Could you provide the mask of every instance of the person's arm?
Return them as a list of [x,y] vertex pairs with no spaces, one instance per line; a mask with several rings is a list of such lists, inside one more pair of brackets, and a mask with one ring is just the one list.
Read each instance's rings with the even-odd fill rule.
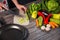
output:
[[22,8],[26,11],[26,7],[20,4],[19,4],[17,0],[12,0],[13,2],[20,11]]
[[16,6],[20,4],[16,1],[18,0],[12,0],[13,2]]

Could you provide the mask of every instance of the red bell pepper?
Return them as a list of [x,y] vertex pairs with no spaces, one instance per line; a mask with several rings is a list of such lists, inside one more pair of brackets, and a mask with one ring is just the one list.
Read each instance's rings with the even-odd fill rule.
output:
[[43,13],[39,11],[38,14],[38,16],[42,16],[43,20],[45,20],[45,17]]
[[44,21],[43,20],[44,24],[48,24],[49,23],[49,19],[52,15],[53,14],[49,14],[46,18],[43,13],[39,11],[38,14],[38,16],[42,16]]
[[49,22],[49,20],[52,15],[53,14],[49,14],[46,18],[45,17],[44,24],[48,24]]

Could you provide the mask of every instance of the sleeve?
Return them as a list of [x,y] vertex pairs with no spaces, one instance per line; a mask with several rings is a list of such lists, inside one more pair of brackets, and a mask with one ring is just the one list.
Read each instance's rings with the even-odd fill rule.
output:
[[7,0],[8,4],[8,5],[10,9],[16,7],[14,3],[13,4],[12,0]]

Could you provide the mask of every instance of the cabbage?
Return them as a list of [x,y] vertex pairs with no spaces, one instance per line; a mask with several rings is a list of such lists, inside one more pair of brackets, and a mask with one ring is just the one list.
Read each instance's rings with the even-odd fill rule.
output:
[[49,0],[47,3],[47,7],[49,11],[53,11],[57,9],[59,5],[59,3],[54,0]]

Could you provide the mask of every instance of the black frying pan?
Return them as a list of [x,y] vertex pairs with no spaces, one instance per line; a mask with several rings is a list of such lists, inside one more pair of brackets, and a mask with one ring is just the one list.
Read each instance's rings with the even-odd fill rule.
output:
[[[6,24],[5,22],[3,22],[4,20],[1,19],[0,22],[1,25],[3,25],[3,26],[0,28],[0,40],[26,40],[28,36],[28,30],[24,27],[20,25],[17,24]],[[4,25],[3,24],[4,24]]]

